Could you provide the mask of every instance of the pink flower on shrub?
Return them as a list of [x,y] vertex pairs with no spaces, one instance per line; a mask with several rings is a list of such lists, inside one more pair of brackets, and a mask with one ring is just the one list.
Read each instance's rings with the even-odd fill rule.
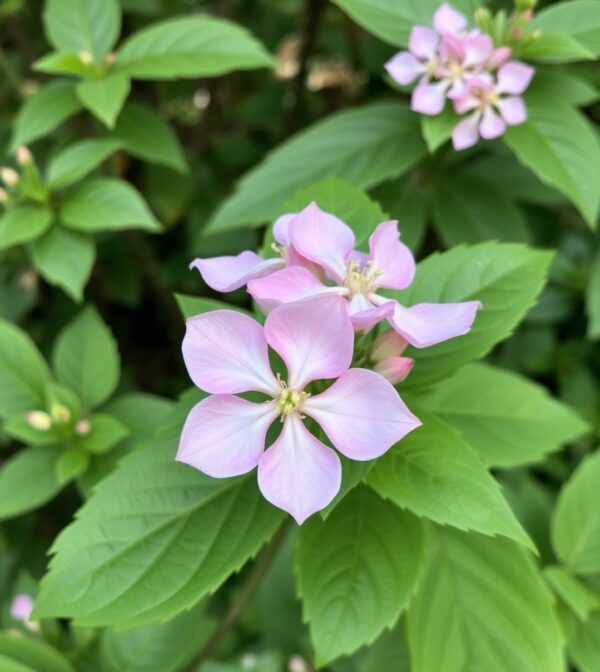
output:
[[[380,456],[421,423],[407,408],[389,382],[373,371],[350,367],[353,354],[354,334],[345,306],[339,297],[327,296],[278,307],[267,318],[264,328],[248,316],[228,310],[213,311],[188,320],[182,353],[190,376],[197,386],[211,395],[197,404],[188,415],[176,458],[215,478],[238,476],[258,467],[258,485],[267,500],[290,513],[298,523],[329,504],[339,490],[341,482],[341,464],[337,453],[317,438],[306,426],[319,426],[337,450],[352,460],[370,460]],[[273,373],[269,360],[269,347],[283,359],[287,374]],[[266,451],[267,431],[279,417],[282,421],[280,434]],[[254,403],[236,395],[250,391],[258,392],[267,397],[265,401]],[[323,392],[311,394],[311,382],[335,379]]]
[[414,347],[423,348],[466,333],[470,330],[480,303],[476,301],[457,303],[421,303],[408,308],[380,293],[381,289],[403,290],[412,283],[415,273],[415,263],[411,252],[400,240],[396,221],[389,221],[379,224],[369,239],[370,252],[366,254],[355,250],[355,236],[351,229],[341,221],[323,220],[324,213],[313,203],[291,221],[289,231],[291,244],[300,255],[321,267],[334,284],[332,287],[303,267],[289,267],[276,271],[267,277],[251,280],[248,284],[248,291],[266,313],[279,305],[319,295],[335,295],[342,296],[355,330],[367,331],[382,320],[388,320],[392,328]]
[[523,63],[513,61],[500,66],[495,82],[491,77],[473,79],[468,84],[462,96],[454,101],[455,111],[460,114],[471,113],[456,125],[452,134],[453,146],[458,150],[472,146],[477,142],[480,136],[485,139],[497,138],[505,132],[507,125],[517,125],[526,121],[527,115],[525,103],[520,95],[528,88],[535,69]]

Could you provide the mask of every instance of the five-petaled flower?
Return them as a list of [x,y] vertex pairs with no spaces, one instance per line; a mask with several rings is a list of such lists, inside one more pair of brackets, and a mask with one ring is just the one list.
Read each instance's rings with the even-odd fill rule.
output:
[[[338,454],[310,432],[307,426],[321,429],[334,447],[349,459],[365,461],[377,458],[408,433],[420,425],[419,420],[409,411],[392,385],[375,371],[350,367],[354,346],[354,332],[342,299],[335,295],[310,299],[278,307],[268,315],[264,328],[250,317],[228,310],[208,312],[188,320],[183,346],[184,359],[191,378],[198,387],[211,395],[201,401],[192,409],[184,426],[177,458],[216,478],[238,476],[258,467],[258,485],[267,500],[292,514],[298,523],[329,504],[341,487],[341,465]],[[288,372],[274,374],[269,363],[269,347],[281,357]],[[266,451],[267,431],[279,416],[282,421],[280,434]],[[252,391],[266,395],[265,401],[252,402],[236,395]],[[336,379],[323,392],[311,393],[315,382]]]

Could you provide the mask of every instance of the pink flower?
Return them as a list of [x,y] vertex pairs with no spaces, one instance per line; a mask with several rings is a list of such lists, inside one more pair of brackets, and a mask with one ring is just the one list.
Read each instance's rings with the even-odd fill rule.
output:
[[[407,408],[391,385],[377,373],[364,369],[350,369],[355,335],[340,297],[328,296],[279,307],[270,313],[263,328],[250,317],[228,310],[209,312],[188,320],[183,346],[183,353],[188,372],[196,385],[212,395],[198,403],[188,415],[176,458],[215,478],[238,476],[258,467],[258,485],[267,500],[290,513],[298,523],[329,504],[341,486],[341,466],[339,456],[308,430],[306,421],[317,423],[336,449],[352,460],[371,460],[381,455],[420,423]],[[269,361],[268,346],[282,358],[287,370],[285,378],[273,373]],[[282,420],[281,433],[265,452],[267,430],[279,416]],[[267,396],[266,402],[253,403],[235,395],[253,390]],[[311,382],[337,379],[319,394],[311,394]]]
[[501,66],[498,71],[496,83],[491,77],[471,80],[462,96],[453,103],[458,114],[473,112],[460,121],[453,130],[452,137],[454,148],[460,150],[474,145],[480,136],[485,139],[497,138],[505,132],[507,125],[517,125],[522,123],[528,118],[524,100],[517,94],[522,94],[528,87],[535,69],[523,63],[512,61]]
[[411,251],[400,242],[396,220],[380,223],[369,239],[370,254],[354,251],[355,238],[351,229],[341,221],[324,223],[322,211],[313,203],[292,221],[289,231],[291,244],[305,258],[322,267],[335,286],[329,286],[303,267],[290,267],[279,270],[266,277],[248,282],[248,291],[266,313],[279,305],[323,294],[333,294],[343,297],[355,330],[367,331],[380,321],[387,319],[394,330],[415,347],[423,348],[469,332],[480,304],[478,301],[439,304],[423,303],[407,308],[396,301],[379,294],[380,289],[403,290],[411,284],[415,273],[415,264]]
[[17,594],[13,600],[10,607],[10,614],[13,619],[25,622],[29,621],[29,619],[33,610],[34,604],[33,598],[27,594]]

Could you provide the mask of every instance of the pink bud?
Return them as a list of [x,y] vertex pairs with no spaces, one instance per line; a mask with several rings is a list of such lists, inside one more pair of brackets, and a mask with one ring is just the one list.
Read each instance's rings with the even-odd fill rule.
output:
[[47,431],[51,428],[52,424],[52,420],[51,416],[47,413],[42,411],[29,411],[26,415],[26,419],[29,425],[35,429],[39,431]]
[[17,162],[22,166],[32,163],[33,158],[31,153],[26,146],[22,145],[18,147],[16,154]]
[[408,344],[405,339],[392,329],[389,329],[378,336],[373,343],[370,354],[373,361],[378,362],[386,358],[394,356],[400,356],[404,351]]
[[20,178],[19,174],[13,169],[4,167],[0,169],[0,176],[3,182],[9,187],[14,186],[19,182]]
[[289,658],[287,670],[290,672],[310,672],[310,668],[307,662],[300,656],[295,655]]
[[13,600],[10,609],[10,614],[13,619],[21,621],[27,621],[32,613],[34,604],[33,598],[29,595],[25,594],[18,594]]
[[78,435],[83,436],[88,434],[91,430],[91,424],[89,420],[85,419],[77,421],[75,429]]
[[401,382],[406,379],[414,364],[414,360],[412,358],[404,357],[397,357],[388,357],[380,361],[375,365],[374,370],[388,380],[393,385]]
[[509,59],[512,53],[512,48],[506,46],[495,48],[487,63],[487,68],[491,70],[495,70]]

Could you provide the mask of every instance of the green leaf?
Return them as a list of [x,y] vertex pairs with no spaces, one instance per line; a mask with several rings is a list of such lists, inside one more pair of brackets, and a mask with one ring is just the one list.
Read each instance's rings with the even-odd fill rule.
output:
[[12,518],[37,508],[53,498],[60,490],[61,486],[55,474],[55,465],[59,455],[58,449],[48,446],[41,446],[28,448],[21,450],[3,464],[0,470],[0,520]]
[[75,94],[75,83],[65,81],[55,81],[46,85],[25,101],[18,114],[11,142],[11,150],[13,151],[20,145],[27,144],[39,138],[49,134],[67,119],[72,116],[81,109],[81,104]]
[[111,333],[93,307],[88,306],[61,332],[56,342],[53,357],[53,367],[59,381],[77,394],[86,408],[94,408],[109,398],[114,391],[119,381],[120,364],[117,345]]
[[9,436],[27,445],[34,446],[39,446],[56,444],[61,442],[61,435],[53,429],[45,430],[40,430],[32,427],[28,421],[26,413],[21,413],[6,420],[3,426],[4,432]]
[[234,305],[229,304],[215,299],[177,294],[175,294],[175,299],[185,320],[200,314],[214,310],[233,310],[251,315],[249,311]]
[[[4,672],[76,672],[74,668],[64,655],[46,643],[36,638],[28,636],[17,636],[6,633],[0,633],[0,668]],[[3,658],[9,661],[5,666]]]
[[50,376],[47,365],[33,342],[28,335],[17,327],[6,321],[0,319],[0,417],[6,418],[30,410],[45,408],[45,388]]
[[60,287],[78,303],[83,299],[83,290],[89,278],[96,256],[96,250],[95,243],[92,237],[86,234],[67,230],[59,226],[54,226],[43,236],[34,242],[31,249],[33,262],[37,270],[47,282]]
[[61,486],[80,476],[86,471],[90,464],[90,455],[77,448],[70,448],[61,454],[56,463],[55,468],[56,477]]
[[424,425],[412,432],[377,461],[366,477],[366,481],[377,493],[401,507],[437,523],[492,536],[502,535],[531,548],[532,543],[514,515],[503,496],[499,485],[486,469],[474,450],[465,442],[455,430],[432,414],[416,411]]
[[83,625],[104,625],[133,627],[171,618],[218,588],[229,575],[242,567],[274,533],[284,517],[282,512],[266,503],[260,494],[254,478],[215,480],[174,461],[181,429],[181,418],[174,428],[149,442],[100,483],[73,523],[62,532],[53,546],[54,557],[37,600],[34,619],[60,615],[74,618]]
[[420,115],[421,126],[422,132],[429,150],[432,154],[450,138],[453,130],[459,120],[451,105],[447,105],[442,113],[434,116],[424,115]]
[[[360,25],[370,32],[393,45],[400,46],[407,46],[410,32],[414,25],[423,25],[427,26],[431,24],[433,15],[440,5],[440,0],[377,0],[332,0],[336,4],[353,18]],[[476,0],[452,0],[451,4],[453,8],[465,14],[471,19],[474,12],[481,3]]]
[[587,623],[577,623],[573,634],[569,640],[569,651],[570,655],[577,665],[580,672],[597,672],[600,659],[600,612],[594,612]]
[[115,447],[115,445],[130,434],[129,429],[119,420],[107,414],[95,414],[90,417],[91,431],[78,439],[77,443],[80,448],[85,451],[94,454],[100,454],[105,453]]
[[528,234],[521,212],[507,196],[498,188],[484,179],[461,172],[448,171],[445,175],[434,178],[433,201],[433,212],[436,231],[448,248],[461,243],[476,243],[492,239],[501,241],[518,242],[527,242]]
[[412,658],[411,672],[463,672],[467,670],[491,672],[563,672],[564,666],[561,635],[549,594],[535,565],[521,548],[508,540],[487,538],[446,528],[436,528],[432,535],[435,546],[428,570],[410,607],[408,615],[408,635]]
[[574,0],[570,2],[562,2],[543,9],[536,14],[531,26],[533,30],[539,30],[546,34],[552,35],[559,34],[565,34],[570,36],[584,47],[590,50],[595,56],[600,56],[600,8],[597,0]]
[[193,78],[219,75],[235,70],[246,70],[273,66],[275,62],[265,49],[245,28],[223,19],[206,16],[184,16],[166,20],[143,29],[128,37],[120,49],[116,68],[135,79],[172,79],[186,77]]
[[577,579],[560,566],[549,566],[544,569],[544,575],[547,580],[555,592],[580,620],[587,621],[590,615],[590,612],[600,608],[600,599],[595,595],[584,585]]
[[595,340],[600,338],[600,253],[598,253],[592,262],[585,295],[586,309],[588,320],[587,334],[588,338]]
[[84,139],[69,146],[56,155],[49,164],[47,179],[48,185],[52,190],[66,187],[78,181],[87,175],[105,161],[109,156],[122,147],[123,143],[116,139]]
[[102,58],[117,42],[121,26],[121,16],[118,0],[48,0],[43,16],[47,36],[49,41],[58,51],[75,53],[88,52],[99,64]]
[[398,102],[369,105],[335,114],[296,135],[273,151],[260,165],[249,172],[241,181],[236,192],[224,204],[209,223],[208,230],[213,232],[250,225],[258,226],[283,214],[283,205],[298,189],[329,175],[334,175],[356,187],[366,189],[405,172],[425,155],[426,148],[418,128],[418,116],[413,114],[407,106]]
[[94,81],[79,82],[76,87],[76,93],[83,106],[89,111],[107,127],[113,128],[116,120],[130,91],[130,81],[128,77],[119,73],[109,75],[102,79]]
[[32,68],[37,71],[49,74],[59,74],[76,75],[80,77],[87,77],[90,73],[90,66],[84,63],[78,54],[61,52],[52,52],[42,57],[33,63]]
[[387,217],[378,204],[367,196],[363,191],[332,176],[330,176],[297,192],[285,203],[282,209],[285,212],[298,212],[305,208],[313,201],[324,211],[334,214],[352,228],[356,236],[357,246],[365,241],[373,231],[377,224],[384,221]]
[[423,302],[447,302],[477,300],[482,301],[483,307],[478,313],[472,328],[468,334],[422,350],[412,348],[406,353],[417,360],[409,378],[402,385],[406,388],[428,384],[446,376],[465,362],[485,355],[497,343],[507,337],[534,304],[545,283],[546,275],[553,253],[529,249],[524,245],[489,242],[472,246],[455,248],[449,251],[432,255],[418,265],[415,279],[410,288],[401,293],[394,293],[403,305],[411,305]]
[[561,191],[579,210],[590,226],[595,226],[600,206],[600,192],[596,187],[600,180],[600,142],[594,128],[580,112],[556,97],[526,95],[528,118],[524,124],[510,127],[503,137],[505,141],[523,164],[533,170],[540,179]]
[[9,209],[0,219],[0,250],[1,250],[36,239],[49,228],[52,221],[52,212],[45,208],[29,205],[22,205]]
[[120,113],[111,136],[122,142],[127,151],[134,156],[153,163],[167,166],[185,175],[189,170],[180,143],[173,129],[150,108],[136,103],[127,103]]
[[408,603],[417,583],[425,557],[423,527],[418,519],[383,501],[365,487],[354,490],[332,513],[325,522],[316,516],[299,528],[296,558],[296,570],[298,578],[298,591],[303,603],[304,618],[309,622],[312,641],[316,651],[317,668],[323,666],[341,655],[351,653],[363,645],[374,641],[384,629],[393,626]]
[[120,420],[132,434],[139,435],[147,433],[152,433],[163,426],[168,415],[172,411],[174,404],[171,400],[145,393],[129,393],[110,401],[103,410]]
[[600,452],[596,451],[593,455],[586,458],[563,487],[559,497],[552,521],[552,542],[556,553],[568,570],[576,574],[592,574],[600,572],[600,499],[598,495],[598,485],[600,481]]
[[556,34],[542,34],[538,39],[533,40],[518,48],[518,55],[519,59],[525,59],[545,63],[567,63],[577,61],[594,59],[594,53],[570,35],[564,33]]
[[162,230],[160,225],[138,192],[127,182],[112,178],[98,178],[83,183],[67,196],[60,210],[61,219],[70,229],[89,232],[110,230],[114,231],[133,228],[139,228],[154,232]]
[[588,106],[600,99],[600,92],[597,86],[584,69],[567,68],[561,69],[551,66],[544,69],[538,68],[528,91],[529,95],[538,96],[557,97],[561,100],[575,106]]
[[492,466],[509,467],[540,461],[544,456],[559,449],[563,445],[580,437],[590,428],[578,415],[567,406],[550,397],[546,388],[511,372],[480,363],[471,363],[461,368],[451,377],[442,381],[423,395],[415,398],[415,402],[419,407],[433,412],[459,431],[464,439],[474,448],[485,463]]

